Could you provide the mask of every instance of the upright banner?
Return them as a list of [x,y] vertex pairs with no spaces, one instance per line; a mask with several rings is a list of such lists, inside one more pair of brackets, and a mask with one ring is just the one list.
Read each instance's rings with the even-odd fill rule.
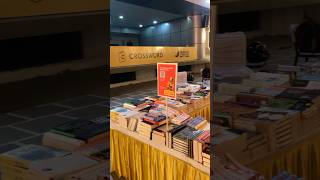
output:
[[157,63],[157,78],[158,86],[157,84],[158,90],[158,96],[167,97],[167,98],[176,99],[177,79],[178,64],[176,63]]
[[155,64],[159,62],[163,63],[170,62],[175,62],[192,61],[197,59],[197,51],[195,47],[168,47],[146,46],[110,46],[110,68],[118,67],[135,66],[140,65]]

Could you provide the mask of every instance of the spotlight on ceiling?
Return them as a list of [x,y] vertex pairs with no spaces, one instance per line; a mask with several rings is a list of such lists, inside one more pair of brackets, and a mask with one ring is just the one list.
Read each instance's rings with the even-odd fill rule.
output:
[[120,19],[124,19],[124,16],[120,15],[119,18]]
[[153,24],[157,24],[158,22],[157,21],[153,21]]
[[144,25],[140,24],[139,27],[142,28],[143,26]]

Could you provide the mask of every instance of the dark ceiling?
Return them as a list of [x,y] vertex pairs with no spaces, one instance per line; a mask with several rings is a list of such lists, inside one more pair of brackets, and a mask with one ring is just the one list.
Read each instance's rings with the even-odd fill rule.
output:
[[[160,23],[170,21],[176,19],[184,17],[180,15],[154,9],[150,8],[122,2],[118,1],[112,0],[110,4],[111,9],[110,10],[110,25],[113,27],[134,28],[139,28],[140,24],[144,26],[144,27],[152,25],[154,20],[158,21]],[[123,19],[119,19],[119,16],[123,16]]]

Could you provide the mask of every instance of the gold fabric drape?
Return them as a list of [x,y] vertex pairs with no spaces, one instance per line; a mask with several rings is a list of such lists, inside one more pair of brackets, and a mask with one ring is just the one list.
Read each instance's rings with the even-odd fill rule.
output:
[[112,129],[111,128],[110,133],[111,172],[116,172],[118,176],[122,176],[129,180],[196,180],[209,180],[209,175],[195,168],[182,160],[178,159],[159,150],[147,144],[141,142],[116,130]]
[[263,159],[256,162],[252,163],[249,167],[258,171],[268,179],[282,171],[287,171],[300,177],[302,177],[306,180],[320,180],[320,132],[314,135],[291,147],[289,147]]
[[192,118],[193,117],[201,116],[202,117],[209,121],[210,119],[210,106],[206,106],[200,109],[195,110],[197,111],[189,112],[189,114]]

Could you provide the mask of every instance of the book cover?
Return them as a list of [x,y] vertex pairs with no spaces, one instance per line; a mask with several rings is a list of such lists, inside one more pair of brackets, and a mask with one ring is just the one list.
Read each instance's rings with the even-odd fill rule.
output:
[[259,107],[263,105],[266,105],[271,99],[270,97],[266,96],[259,95],[246,93],[240,93],[236,95],[236,101],[238,104],[253,107]]
[[31,145],[33,144],[29,145],[26,145],[10,151],[1,154],[0,157],[0,163],[5,163],[17,166],[18,167],[23,167],[28,168],[28,167],[31,162],[51,158],[64,156],[70,154],[70,152],[68,152],[47,147],[36,145]]
[[284,91],[285,91],[285,88],[275,87],[267,87],[263,88],[256,88],[254,92],[252,93],[259,95],[274,97],[275,97],[280,94]]
[[266,106],[269,107],[283,109],[289,109],[295,105],[298,101],[293,99],[283,98],[278,98],[273,100]]
[[98,123],[93,121],[87,120],[78,121],[80,120],[74,120],[72,121],[71,121],[56,127],[50,130],[52,132],[69,137],[78,139],[86,141],[90,141],[90,139],[100,134],[107,132],[108,128],[108,123],[106,122]]
[[72,154],[65,156],[61,157],[57,157],[44,160],[39,160],[31,163],[30,166],[30,173],[33,175],[34,179],[45,179],[49,180],[54,179],[60,179],[73,172],[93,166],[98,164],[98,162],[94,160],[84,156],[77,154]]

